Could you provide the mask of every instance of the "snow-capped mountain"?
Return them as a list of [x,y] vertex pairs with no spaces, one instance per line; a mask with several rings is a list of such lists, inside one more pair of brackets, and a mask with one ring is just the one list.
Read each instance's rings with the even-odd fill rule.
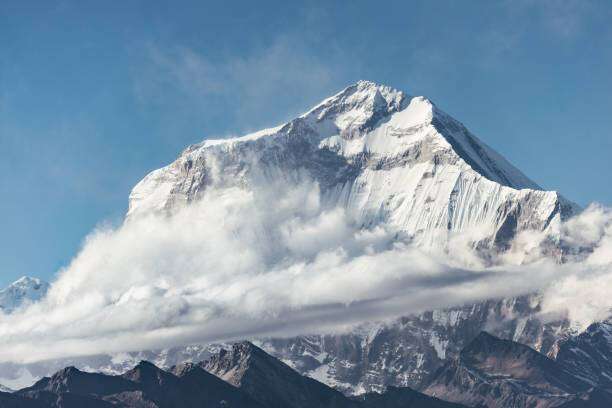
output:
[[468,234],[472,242],[488,248],[505,248],[518,231],[529,229],[554,231],[560,221],[574,213],[577,207],[554,191],[544,191],[501,156],[474,136],[459,122],[449,116],[424,97],[413,97],[392,88],[365,81],[361,81],[322,102],[301,116],[281,126],[232,139],[210,140],[187,148],[175,162],[151,173],[135,186],[130,196],[128,219],[151,212],[171,211],[201,196],[210,186],[237,185],[248,189],[255,179],[289,178],[305,173],[320,184],[323,202],[344,207],[361,225],[370,226],[382,223],[405,234],[424,246],[443,246],[454,233]]
[[[363,227],[384,224],[425,247],[444,247],[456,233],[469,240],[472,246],[488,253],[505,250],[518,232],[526,230],[546,231],[555,243],[558,224],[578,211],[578,207],[554,191],[545,191],[492,149],[425,97],[414,97],[390,87],[361,80],[323,101],[302,115],[280,126],[232,139],[210,140],[188,147],[175,162],[151,173],[135,186],[130,196],[128,220],[153,212],[171,212],[201,197],[211,187],[230,185],[248,189],[254,184],[280,177],[292,181],[304,173],[319,183],[323,202],[345,208]],[[386,385],[417,387],[448,359],[454,357],[480,330],[489,330],[496,335],[522,342],[546,354],[567,327],[565,322],[542,324],[533,316],[540,308],[537,295],[515,299],[497,300],[408,317],[386,325],[373,325],[342,336],[310,336],[284,340],[264,340],[262,347],[303,373],[351,393],[383,390]]]
[[[175,162],[151,173],[135,186],[130,196],[127,221],[151,213],[170,213],[199,198],[212,186],[233,186],[248,189],[256,184],[281,178],[294,182],[305,174],[319,183],[322,201],[331,206],[341,206],[364,228],[383,224],[424,247],[443,246],[457,233],[469,238],[473,246],[488,252],[504,251],[519,231],[532,229],[549,233],[553,243],[559,223],[579,209],[556,192],[543,190],[464,127],[424,97],[413,97],[387,86],[361,81],[322,102],[302,115],[280,126],[233,139],[209,140],[187,148]],[[543,324],[535,316],[540,310],[540,296],[531,295],[510,299],[500,299],[408,316],[391,322],[365,325],[348,334],[303,336],[287,339],[258,339],[255,344],[297,371],[350,394],[384,390],[386,386],[425,388],[429,378],[449,360],[457,357],[463,348],[484,329],[496,336],[525,344],[544,354],[551,352],[568,333],[568,322],[560,321]],[[39,377],[71,364],[89,371],[121,373],[143,358],[165,368],[187,361],[203,361],[219,350],[219,346],[193,345],[188,347],[39,363],[27,366],[28,376]],[[0,365],[0,378],[16,372],[14,365]]]
[[24,304],[35,302],[45,296],[49,288],[49,284],[37,278],[28,277],[24,276],[0,291],[0,310],[5,313],[10,313],[19,307]]

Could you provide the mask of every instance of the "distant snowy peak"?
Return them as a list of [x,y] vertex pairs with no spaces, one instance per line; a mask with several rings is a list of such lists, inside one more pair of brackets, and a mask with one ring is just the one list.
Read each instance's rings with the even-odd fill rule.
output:
[[10,313],[19,307],[24,304],[36,302],[45,296],[49,288],[49,284],[48,283],[37,278],[28,277],[24,276],[11,284],[4,289],[0,290],[0,310],[5,313]]
[[259,183],[263,177],[284,177],[292,181],[295,174],[307,174],[321,185],[323,202],[344,207],[357,223],[366,226],[384,224],[406,234],[425,246],[445,244],[456,232],[471,232],[474,243],[485,242],[489,246],[506,247],[517,232],[527,229],[554,230],[561,220],[574,214],[579,208],[553,191],[544,191],[500,155],[473,135],[460,123],[439,109],[425,97],[413,97],[392,88],[366,81],[360,81],[317,105],[299,117],[283,125],[234,139],[210,140],[187,148],[175,162],[146,176],[133,190],[130,196],[128,218],[152,212],[168,212],[196,199],[212,186],[252,186],[255,174]]

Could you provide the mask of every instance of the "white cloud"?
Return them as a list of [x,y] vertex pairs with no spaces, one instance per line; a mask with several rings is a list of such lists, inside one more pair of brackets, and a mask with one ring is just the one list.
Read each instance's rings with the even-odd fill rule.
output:
[[0,335],[3,339],[0,361],[30,362],[43,359],[157,348],[194,342],[219,341],[248,337],[337,331],[356,323],[471,302],[494,297],[515,295],[542,289],[545,294],[545,313],[566,313],[580,325],[593,319],[604,317],[611,304],[605,289],[612,276],[610,267],[611,211],[595,205],[562,227],[564,241],[579,249],[587,244],[595,249],[589,254],[575,250],[574,259],[562,266],[542,256],[525,263],[524,245],[515,245],[513,256],[504,259],[505,264],[486,269],[479,266],[469,248],[452,244],[452,262],[442,254],[427,254],[396,238],[395,232],[382,224],[365,231],[340,208],[330,208],[321,203],[317,184],[307,181],[290,188],[279,184],[248,191],[236,188],[210,188],[202,199],[168,216],[149,216],[133,219],[116,229],[104,227],[92,232],[73,261],[59,275],[46,299],[13,314],[0,316]]

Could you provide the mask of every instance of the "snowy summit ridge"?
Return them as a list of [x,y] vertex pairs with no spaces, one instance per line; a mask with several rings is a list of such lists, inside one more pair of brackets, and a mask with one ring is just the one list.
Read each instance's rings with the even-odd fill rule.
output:
[[505,248],[513,237],[521,230],[554,231],[560,221],[576,213],[577,207],[554,191],[545,191],[500,155],[468,131],[465,126],[442,111],[425,97],[414,97],[393,88],[366,81],[360,81],[323,101],[302,115],[280,126],[237,138],[205,141],[187,148],[175,162],[151,173],[135,186],[130,196],[128,219],[147,213],[171,211],[198,198],[210,187],[232,185],[249,186],[255,173],[287,178],[304,171],[320,184],[323,202],[342,206],[362,225],[370,226],[383,223],[413,238],[415,242],[425,246],[443,246],[455,233],[468,233],[474,245]]

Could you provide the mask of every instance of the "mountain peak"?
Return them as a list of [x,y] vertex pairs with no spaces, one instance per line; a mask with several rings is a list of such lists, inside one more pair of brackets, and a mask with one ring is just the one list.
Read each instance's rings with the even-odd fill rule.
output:
[[101,394],[122,389],[133,389],[133,386],[125,379],[121,377],[107,376],[97,373],[93,373],[82,371],[73,366],[69,366],[58,371],[50,377],[44,377],[31,386],[20,390],[21,393],[42,391],[58,393],[73,392],[77,391],[86,394]]
[[146,387],[156,388],[168,384],[173,384],[177,382],[177,377],[172,373],[164,371],[148,361],[141,360],[134,368],[121,375],[121,378],[128,380]]
[[265,406],[273,407],[304,408],[315,406],[323,408],[355,407],[355,405],[340,393],[313,379],[300,375],[284,363],[248,341],[232,344],[231,350],[222,350],[201,365],[207,371],[248,393]]
[[232,347],[232,351],[236,354],[248,355],[255,354],[268,355],[262,350],[256,346],[252,343],[248,341],[241,341],[233,344]]
[[56,377],[64,377],[73,375],[77,375],[83,372],[74,366],[68,366],[56,372],[53,376]]
[[373,127],[377,121],[391,113],[401,110],[404,102],[407,98],[406,94],[396,89],[369,81],[362,80],[347,87],[338,93],[324,100],[301,117],[306,118],[314,118],[316,122],[331,121],[341,130],[362,131]]
[[[42,402],[35,407],[109,407],[113,406],[130,407],[225,407],[264,408],[260,404],[241,391],[199,368],[193,366],[183,372],[180,378],[172,373],[165,371],[146,361],[141,361],[135,368],[120,376],[85,372],[70,367],[60,370],[51,377],[45,377],[32,386],[16,391],[15,395],[26,397],[30,400]],[[19,405],[15,404],[10,407],[25,407],[30,405]],[[4,407],[2,400],[0,398],[0,406]],[[66,397],[71,402],[66,404]],[[62,401],[55,404],[55,400]]]
[[16,285],[33,284],[38,284],[42,281],[41,280],[37,278],[26,276],[24,275],[12,283],[12,285]]
[[23,276],[16,280],[8,286],[10,287],[28,289],[26,288],[31,288],[36,290],[43,286],[48,286],[47,282],[41,280],[41,279],[28,276]]
[[360,80],[349,86],[339,93],[341,94],[350,95],[360,94],[363,95],[367,95],[374,98],[383,98],[378,100],[381,102],[385,101],[388,103],[396,102],[408,97],[408,96],[405,92],[387,85],[367,80]]
[[396,98],[405,97],[409,96],[405,92],[384,84],[368,80],[360,80],[346,87],[341,91],[327,99],[333,99],[340,96],[347,96],[359,93],[363,95],[367,95],[372,96],[377,94],[383,96],[387,101]]
[[[302,118],[311,118],[317,123],[332,122],[334,130],[347,140],[359,139],[364,148],[373,148],[368,140],[361,139],[378,126],[382,135],[378,144],[388,146],[384,154],[401,154],[407,141],[412,140],[411,144],[426,142],[429,149],[447,148],[457,159],[462,160],[475,171],[490,180],[517,189],[529,189],[542,190],[539,186],[527,177],[504,158],[469,132],[465,126],[440,109],[425,96],[410,96],[406,93],[386,85],[364,80],[359,81],[345,88],[338,93],[326,99],[302,116]],[[417,129],[435,131],[435,136],[430,132],[422,131],[419,138],[414,137]],[[409,134],[414,136],[410,138],[404,137]]]
[[[241,341],[233,344],[229,350],[222,349],[208,360],[202,363],[202,367],[208,371],[236,386],[240,385],[244,378],[254,366],[275,364],[277,360],[268,355],[262,350],[253,344],[247,341]],[[277,364],[284,365],[279,360]]]
[[380,87],[385,86],[385,85],[368,80],[360,79],[353,85],[366,88],[367,87]]
[[0,310],[6,313],[10,313],[24,304],[35,302],[43,298],[46,294],[50,286],[48,283],[40,279],[26,276],[23,276],[5,288],[0,291]]

